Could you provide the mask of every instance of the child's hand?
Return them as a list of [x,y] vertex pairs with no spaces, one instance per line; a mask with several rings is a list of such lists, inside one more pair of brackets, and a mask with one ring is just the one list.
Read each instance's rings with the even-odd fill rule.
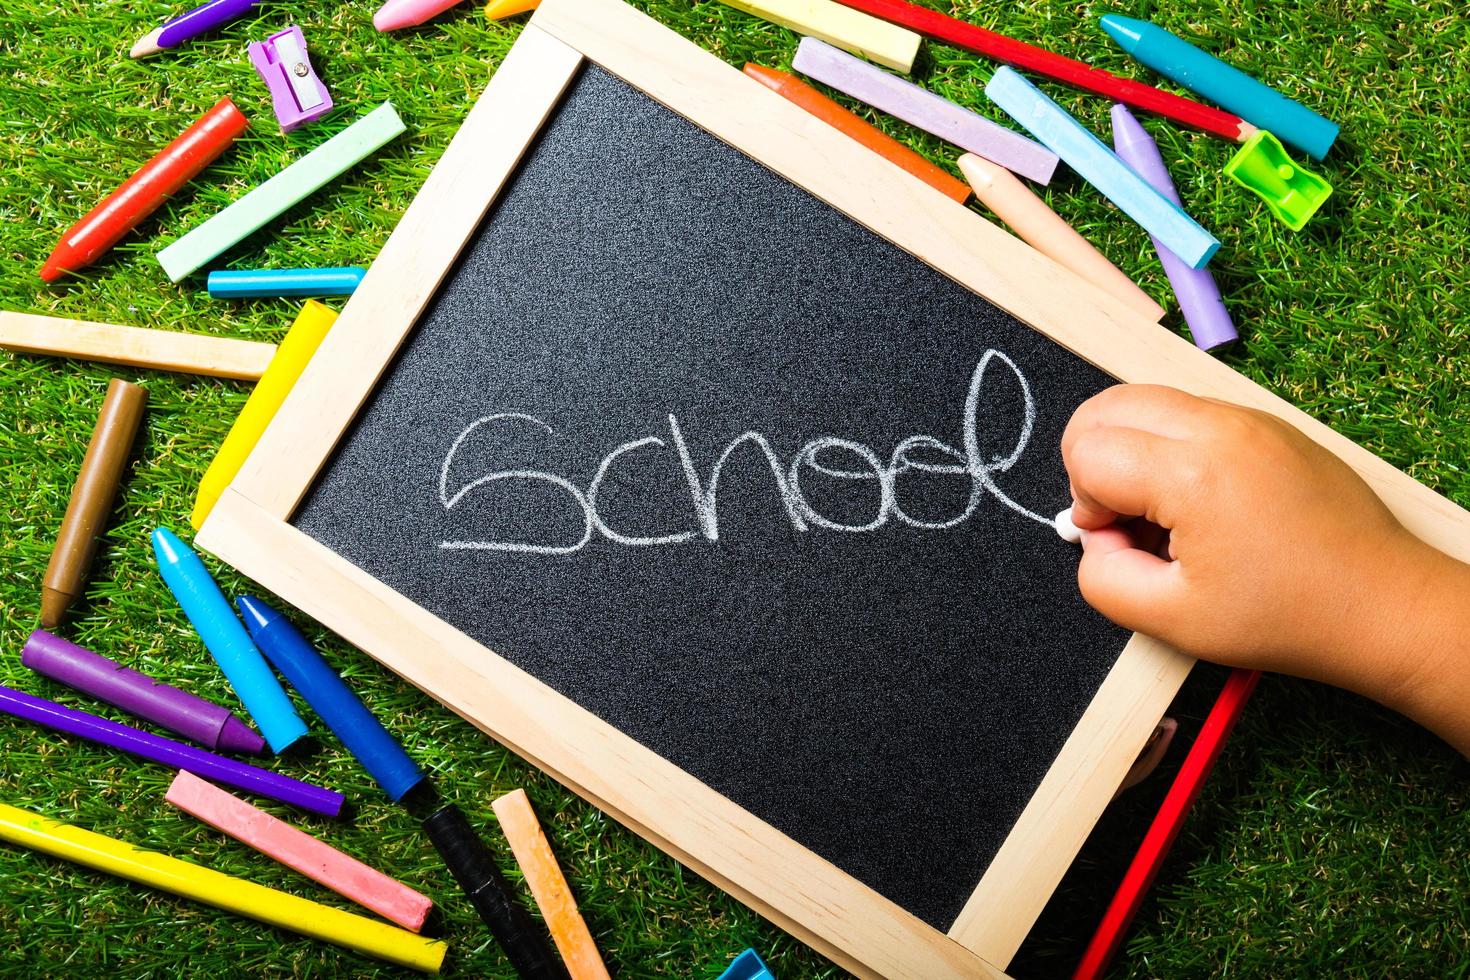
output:
[[1470,568],[1441,554],[1408,533],[1350,467],[1284,422],[1272,416],[1163,387],[1128,384],[1107,390],[1080,406],[1063,436],[1062,451],[1074,494],[1073,522],[1085,532],[1078,584],[1089,603],[1120,625],[1151,635],[1197,656],[1234,665],[1282,671],[1346,686],[1414,715],[1465,749],[1470,746],[1470,723],[1457,735],[1427,716],[1448,671],[1469,688]]

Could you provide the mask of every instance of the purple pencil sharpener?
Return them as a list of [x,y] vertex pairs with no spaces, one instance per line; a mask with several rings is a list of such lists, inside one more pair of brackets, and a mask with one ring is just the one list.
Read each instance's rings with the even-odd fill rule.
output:
[[263,41],[248,44],[249,59],[270,90],[274,111],[283,132],[290,132],[305,123],[316,120],[331,110],[333,104],[327,89],[311,68],[303,35],[299,27],[292,26],[271,35]]

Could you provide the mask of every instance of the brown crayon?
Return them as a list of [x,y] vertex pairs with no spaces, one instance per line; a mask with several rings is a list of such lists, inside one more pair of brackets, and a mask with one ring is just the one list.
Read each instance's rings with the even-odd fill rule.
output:
[[58,626],[75,597],[82,591],[100,533],[104,530],[147,400],[146,388],[114,378],[110,383],[54,546],[43,583],[41,621],[46,628]]

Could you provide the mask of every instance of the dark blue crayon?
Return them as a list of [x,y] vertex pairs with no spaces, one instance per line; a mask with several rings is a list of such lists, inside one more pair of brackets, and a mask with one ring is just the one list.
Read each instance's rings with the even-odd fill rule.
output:
[[424,775],[399,745],[287,618],[257,598],[245,596],[237,598],[236,602],[252,638],[265,656],[289,681],[394,801],[401,800],[410,790],[424,779]]

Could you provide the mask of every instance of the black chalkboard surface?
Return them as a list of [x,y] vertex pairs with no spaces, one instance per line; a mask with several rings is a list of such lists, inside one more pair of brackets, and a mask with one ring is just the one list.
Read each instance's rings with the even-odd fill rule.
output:
[[1111,379],[980,298],[596,67],[585,68],[293,519],[301,530],[939,929],[947,929],[1130,636],[1087,608],[1075,586],[1076,553],[1045,521],[1068,500],[1057,443],[1072,409]]

